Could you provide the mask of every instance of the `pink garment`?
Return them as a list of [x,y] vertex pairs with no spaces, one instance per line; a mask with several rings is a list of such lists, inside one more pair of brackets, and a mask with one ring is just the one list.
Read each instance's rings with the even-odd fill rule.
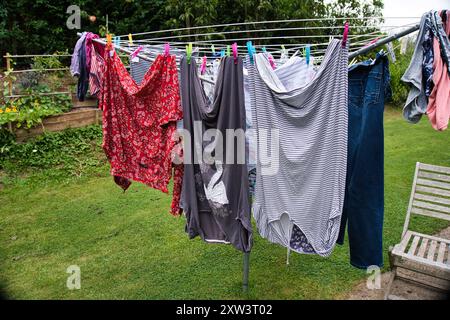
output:
[[[427,114],[434,130],[446,130],[448,126],[450,115],[450,77],[444,62],[441,57],[440,53],[440,47],[438,39],[435,37],[433,40],[433,51],[438,54],[434,54],[433,69],[433,79],[434,87],[429,97],[429,102],[427,108]],[[450,22],[448,18],[445,27],[446,34],[450,34]]]
[[100,37],[96,34],[94,34],[90,32],[88,32],[86,36],[85,48],[86,52],[86,66],[88,73],[90,72],[91,64],[91,51],[96,50],[102,57],[104,54],[104,49],[103,45],[93,41],[93,39],[97,39]]
[[[90,59],[91,63],[89,74],[89,90],[91,95],[98,98],[100,96],[100,92],[102,87],[102,80],[104,76],[105,70],[105,62],[102,55],[97,50],[97,46],[92,46]],[[104,51],[102,49],[102,54]]]

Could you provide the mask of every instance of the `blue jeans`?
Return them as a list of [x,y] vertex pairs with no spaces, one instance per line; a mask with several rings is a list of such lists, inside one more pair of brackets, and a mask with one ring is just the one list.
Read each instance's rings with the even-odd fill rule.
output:
[[391,92],[390,85],[389,62],[386,56],[378,54],[374,61],[367,61],[359,63],[349,68],[348,143],[348,151],[346,189],[340,232],[337,242],[343,245],[346,225],[348,224],[348,231],[350,251],[350,263],[357,268],[366,268],[372,265],[383,266],[382,237],[384,210],[384,149],[383,116],[385,99],[390,98]]

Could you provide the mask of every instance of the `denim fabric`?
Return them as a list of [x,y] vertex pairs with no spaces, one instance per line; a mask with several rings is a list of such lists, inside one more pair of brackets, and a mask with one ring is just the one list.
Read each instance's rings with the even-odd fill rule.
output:
[[384,146],[383,121],[384,101],[391,97],[389,66],[387,56],[378,54],[375,60],[362,62],[351,67],[349,71],[348,140],[348,152],[346,190],[340,231],[337,243],[343,244],[346,224],[348,224],[348,230],[350,250],[350,261],[353,266],[360,268],[366,268],[372,265],[383,266],[382,243],[382,233],[384,210]]
[[86,61],[86,49],[85,44],[86,40],[84,40],[78,52],[79,62],[79,70],[80,70],[77,87],[77,97],[79,101],[84,101],[88,90],[89,84],[89,75],[87,70]]

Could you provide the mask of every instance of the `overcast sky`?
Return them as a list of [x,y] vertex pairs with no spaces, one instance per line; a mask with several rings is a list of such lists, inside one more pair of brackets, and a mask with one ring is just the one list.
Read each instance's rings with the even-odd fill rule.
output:
[[419,19],[413,17],[421,17],[424,12],[434,9],[436,10],[445,9],[450,9],[450,0],[384,0],[384,4],[383,17],[412,17],[412,19],[386,19],[385,24],[387,26],[392,25],[396,26],[401,25],[408,23],[413,23],[419,21]]

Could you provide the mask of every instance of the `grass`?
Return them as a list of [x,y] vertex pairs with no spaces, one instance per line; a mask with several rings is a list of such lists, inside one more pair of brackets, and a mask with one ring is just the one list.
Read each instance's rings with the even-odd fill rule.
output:
[[[348,244],[337,246],[330,258],[291,254],[290,266],[286,266],[286,249],[262,239],[255,230],[254,245],[250,260],[250,286],[247,294],[241,291],[242,269],[242,254],[230,246],[204,243],[200,239],[189,240],[184,231],[184,219],[169,216],[170,196],[135,182],[125,194],[113,182],[106,166],[101,166],[99,173],[63,180],[53,180],[52,175],[37,173],[31,178],[23,177],[13,179],[0,192],[0,279],[8,296],[15,299],[331,299],[342,298],[359,282],[366,278],[365,272],[349,266]],[[404,219],[416,161],[450,166],[450,132],[435,132],[425,118],[417,125],[406,124],[397,111],[387,111],[385,115],[385,205],[384,248],[386,267],[388,247],[399,241]],[[77,264],[81,270],[81,290],[66,289],[67,267]],[[447,224],[420,219],[414,221],[413,227],[424,232],[436,232]]]

